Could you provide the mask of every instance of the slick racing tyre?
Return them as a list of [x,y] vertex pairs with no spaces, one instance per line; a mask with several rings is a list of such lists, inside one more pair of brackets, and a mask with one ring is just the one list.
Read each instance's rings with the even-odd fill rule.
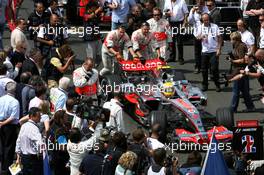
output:
[[150,114],[150,127],[151,127],[155,124],[159,123],[161,127],[160,140],[161,142],[165,142],[167,139],[166,140],[167,130],[167,116],[165,111],[152,111]]
[[218,125],[222,125],[226,127],[227,129],[232,130],[234,125],[234,116],[232,111],[231,108],[223,107],[225,108],[221,108],[217,109],[216,114],[216,121]]

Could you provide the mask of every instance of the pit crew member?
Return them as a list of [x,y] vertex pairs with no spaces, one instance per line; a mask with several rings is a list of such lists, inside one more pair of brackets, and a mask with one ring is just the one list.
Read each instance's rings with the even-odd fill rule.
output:
[[171,43],[168,45],[171,45],[172,41],[170,30],[170,26],[169,22],[165,19],[161,18],[162,13],[160,9],[158,8],[154,8],[153,11],[153,18],[152,18],[147,21],[150,25],[150,32],[152,32],[157,42],[159,47],[160,47],[160,51],[161,57],[165,58],[166,60],[169,59],[169,54],[167,48],[167,43]]
[[138,57],[135,53],[132,47],[132,44],[129,37],[125,31],[125,27],[121,25],[117,29],[110,32],[108,34],[103,44],[102,49],[102,60],[104,68],[100,71],[100,75],[102,76],[108,73],[113,73],[112,64],[113,66],[113,60],[116,59],[119,61],[122,60],[122,57],[124,49],[128,48],[129,51],[133,57],[133,58],[137,58]]
[[94,67],[94,62],[92,58],[91,57],[87,57],[82,65],[82,67],[77,68],[73,73],[73,82],[75,87],[75,91],[80,95],[88,96],[92,98],[93,99],[97,99],[98,80],[98,71],[92,67]]
[[142,22],[141,28],[133,32],[132,35],[131,40],[133,44],[133,48],[138,56],[139,56],[139,58],[149,59],[154,58],[152,48],[156,50],[157,57],[160,58],[161,56],[159,47],[156,39],[155,38],[153,33],[149,31],[150,29],[150,25],[148,22],[144,22],[143,24]]

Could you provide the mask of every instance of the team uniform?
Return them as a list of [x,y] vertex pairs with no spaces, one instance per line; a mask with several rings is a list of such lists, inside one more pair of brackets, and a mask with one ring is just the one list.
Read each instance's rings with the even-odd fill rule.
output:
[[150,31],[147,35],[143,35],[142,30],[140,29],[137,30],[132,33],[132,35],[131,40],[133,44],[133,50],[137,52],[137,51],[141,51],[140,52],[145,59],[151,59],[155,57],[155,55],[153,55],[153,51],[152,49],[158,50],[159,48],[159,46],[156,39],[155,38],[154,34],[151,32]]
[[[79,95],[83,95],[91,97],[94,99],[97,99],[98,77],[99,78],[98,72],[96,69],[92,69],[89,73],[82,67],[78,68],[73,72],[73,82],[75,86],[75,90]],[[91,75],[90,78],[84,78],[89,74]]]
[[169,57],[168,49],[167,49],[169,41],[170,42],[172,42],[171,34],[170,30],[170,26],[169,22],[165,19],[161,19],[157,21],[153,18],[147,21],[150,25],[150,31],[153,33],[156,40],[159,48],[160,48],[161,56],[162,57],[166,59],[170,58]]
[[108,73],[112,73],[113,69],[112,70],[113,64],[113,60],[115,59],[115,55],[110,52],[109,49],[112,48],[117,52],[118,52],[121,54],[122,54],[124,49],[132,47],[132,44],[129,37],[126,33],[122,36],[119,36],[118,31],[119,30],[114,30],[110,32],[109,32],[103,44],[102,49],[102,60],[104,68],[100,71],[100,75],[104,75]]

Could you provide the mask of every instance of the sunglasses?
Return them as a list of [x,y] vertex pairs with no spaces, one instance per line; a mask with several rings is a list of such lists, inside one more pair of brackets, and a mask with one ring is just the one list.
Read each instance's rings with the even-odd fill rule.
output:
[[259,22],[263,22],[264,20],[264,19],[259,19]]
[[153,16],[161,16],[161,14],[153,14]]
[[212,7],[214,5],[205,5],[208,7]]

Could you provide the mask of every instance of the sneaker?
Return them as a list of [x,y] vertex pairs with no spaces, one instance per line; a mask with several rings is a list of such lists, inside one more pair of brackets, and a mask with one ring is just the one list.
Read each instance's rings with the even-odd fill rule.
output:
[[208,89],[208,87],[206,86],[202,86],[201,90],[203,91],[207,91]]
[[183,65],[184,64],[184,60],[183,59],[179,59],[179,65]]
[[176,61],[172,59],[168,59],[168,60],[165,61],[167,62],[174,62]]
[[217,86],[216,88],[216,92],[221,92],[221,90],[220,86]]
[[200,69],[196,68],[195,69],[194,74],[199,74],[200,73]]
[[246,109],[242,110],[242,112],[246,113],[255,112],[256,110],[255,106],[254,108]]
[[229,82],[226,74],[222,74],[222,75],[224,79],[224,83],[225,87],[228,87]]

